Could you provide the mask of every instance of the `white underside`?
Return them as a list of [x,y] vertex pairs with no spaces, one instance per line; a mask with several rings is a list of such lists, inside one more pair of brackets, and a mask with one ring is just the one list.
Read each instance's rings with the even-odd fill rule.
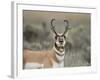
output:
[[24,69],[39,69],[43,68],[43,64],[35,63],[26,63],[24,67]]
[[60,68],[64,67],[64,62],[58,63],[54,61],[53,62],[53,68]]
[[[44,65],[43,64],[35,63],[26,63],[24,67],[24,69],[40,69],[44,68]],[[64,62],[58,63],[54,61],[52,61],[53,65],[52,68],[59,68],[64,67]]]

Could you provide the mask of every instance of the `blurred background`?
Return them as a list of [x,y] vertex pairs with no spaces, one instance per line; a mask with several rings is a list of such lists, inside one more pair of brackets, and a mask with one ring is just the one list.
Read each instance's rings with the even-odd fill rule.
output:
[[65,28],[65,25],[64,20],[68,20],[69,22],[69,24],[70,30],[68,31],[67,42],[65,47],[66,51],[65,61],[64,66],[67,67],[73,67],[86,66],[90,66],[91,64],[91,14],[87,13],[82,13],[64,12],[59,12],[39,11],[23,10],[23,48],[27,48],[30,49],[37,51],[48,50],[52,49],[54,43],[53,34],[50,28],[50,22],[52,18],[55,18],[57,20],[54,23],[56,31],[56,32],[61,33],[63,33]]

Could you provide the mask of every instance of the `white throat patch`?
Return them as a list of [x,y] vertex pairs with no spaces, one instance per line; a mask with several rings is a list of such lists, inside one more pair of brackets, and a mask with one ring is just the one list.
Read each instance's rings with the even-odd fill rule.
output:
[[58,51],[54,46],[53,49],[53,50],[59,54],[64,55],[65,54],[65,50],[62,52]]
[[[56,53],[55,55],[56,55],[57,60],[59,60],[61,62],[64,61],[65,51],[62,52],[60,52],[55,47],[53,48]],[[58,54],[61,54],[62,56],[59,55]],[[58,53],[58,54],[57,53]]]

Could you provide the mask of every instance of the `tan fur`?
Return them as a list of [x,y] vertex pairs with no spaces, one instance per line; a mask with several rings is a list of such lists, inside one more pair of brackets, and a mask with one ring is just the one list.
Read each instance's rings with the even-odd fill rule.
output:
[[40,52],[42,51],[33,51],[28,49],[24,49],[23,59],[24,63],[23,61],[24,65],[27,63],[37,63],[45,65],[44,66],[44,68],[49,68],[53,66],[53,65],[52,61],[56,61],[57,63],[57,60],[55,54],[53,50],[44,51]]

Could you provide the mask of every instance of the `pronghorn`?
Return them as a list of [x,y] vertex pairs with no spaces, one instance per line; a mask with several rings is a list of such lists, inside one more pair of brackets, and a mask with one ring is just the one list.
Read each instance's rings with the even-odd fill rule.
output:
[[23,68],[26,69],[34,69],[49,68],[55,68],[64,67],[64,63],[65,49],[66,40],[66,36],[65,35],[67,31],[68,33],[69,26],[69,22],[66,20],[63,21],[66,23],[66,24],[64,33],[57,33],[55,30],[55,26],[53,25],[53,21],[55,21],[55,19],[52,19],[51,22],[51,29],[52,31],[55,35],[54,47],[50,50],[40,51],[33,51],[28,49],[24,49],[23,54]]

